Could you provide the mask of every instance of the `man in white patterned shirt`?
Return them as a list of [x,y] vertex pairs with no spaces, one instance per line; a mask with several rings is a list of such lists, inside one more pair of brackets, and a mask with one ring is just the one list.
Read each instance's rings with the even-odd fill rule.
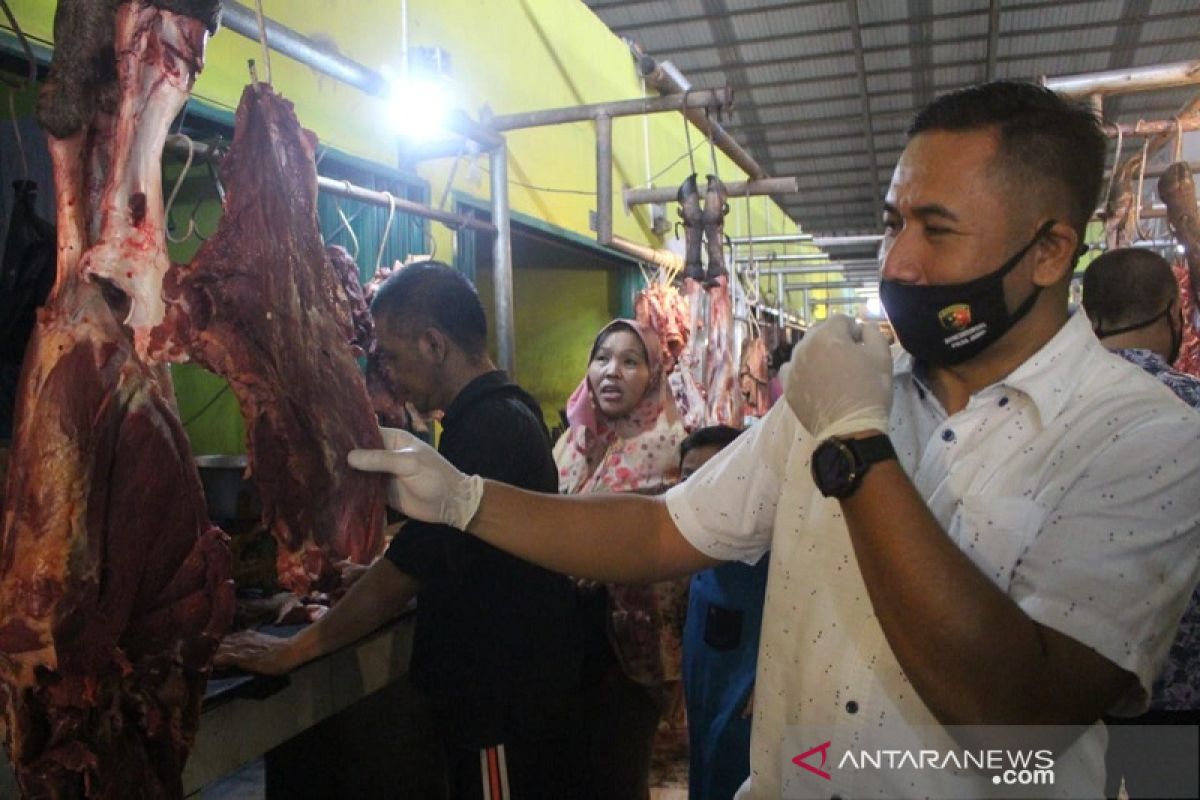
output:
[[[1105,146],[1094,115],[1033,84],[995,82],[941,97],[917,117],[884,203],[881,296],[900,343],[893,357],[879,331],[839,316],[813,328],[793,352],[783,403],[697,474],[661,499],[623,497],[543,498],[458,473],[417,442],[397,452],[355,452],[351,464],[394,474],[406,514],[453,523],[504,549],[559,571],[605,581],[648,581],[772,551],[756,692],[750,775],[738,798],[822,796],[987,796],[1001,776],[968,770],[863,770],[823,760],[829,749],[903,752],[955,746],[940,725],[1085,725],[1082,735],[1055,740],[1057,781],[1037,794],[1076,795],[1103,791],[1104,712],[1135,713],[1142,708],[1197,573],[1195,550],[1200,544],[1200,419],[1137,368],[1106,353],[1081,315],[1067,318],[1068,281],[1100,186]],[[797,729],[824,739],[794,741]]]

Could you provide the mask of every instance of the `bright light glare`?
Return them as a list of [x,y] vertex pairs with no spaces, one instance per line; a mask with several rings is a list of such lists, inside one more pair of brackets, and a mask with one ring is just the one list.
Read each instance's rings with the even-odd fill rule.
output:
[[877,317],[882,316],[883,312],[882,303],[878,297],[869,297],[866,303],[868,313],[873,317]]
[[448,109],[447,87],[445,81],[431,76],[411,76],[392,81],[388,103],[388,118],[391,129],[402,137],[414,141],[426,141],[440,138],[443,134],[442,128]]
[[1175,249],[1177,253],[1182,255],[1186,253],[1186,247],[1182,244],[1177,244]]

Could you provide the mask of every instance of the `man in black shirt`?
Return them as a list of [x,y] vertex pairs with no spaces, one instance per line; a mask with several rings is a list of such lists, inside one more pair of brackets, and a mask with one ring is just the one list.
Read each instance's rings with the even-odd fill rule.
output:
[[[577,687],[580,653],[574,595],[568,579],[518,559],[454,528],[409,520],[393,540],[384,558],[377,560],[325,616],[292,638],[282,639],[251,632],[226,637],[216,663],[276,675],[352,642],[398,614],[415,595],[418,599],[410,677],[434,713],[447,759],[447,778],[454,798],[563,798],[568,702]],[[538,491],[557,492],[557,474],[538,402],[494,367],[486,354],[486,324],[480,300],[468,280],[445,265],[427,261],[400,269],[380,287],[372,304],[379,342],[372,356],[385,382],[420,411],[444,410],[440,452],[460,469]]]

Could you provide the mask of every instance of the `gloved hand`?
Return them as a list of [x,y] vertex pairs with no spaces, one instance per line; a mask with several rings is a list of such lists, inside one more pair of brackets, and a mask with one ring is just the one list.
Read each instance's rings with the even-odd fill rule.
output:
[[388,504],[410,517],[424,521],[449,525],[464,531],[477,511],[483,494],[483,479],[476,475],[468,476],[459,471],[432,448],[410,433],[399,429],[381,428],[386,450],[355,449],[348,454],[348,462],[351,467],[364,471],[385,473],[392,476],[388,486]]
[[873,429],[887,433],[892,395],[892,361],[886,337],[875,324],[859,325],[845,315],[834,315],[814,326],[794,348],[791,359],[781,372],[786,401],[799,421],[819,442],[831,436],[845,435]]

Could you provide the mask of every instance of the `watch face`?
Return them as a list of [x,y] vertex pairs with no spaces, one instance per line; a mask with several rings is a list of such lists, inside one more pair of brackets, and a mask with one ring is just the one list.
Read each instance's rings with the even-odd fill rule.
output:
[[849,489],[853,474],[853,466],[851,454],[845,446],[836,441],[825,441],[814,451],[812,465],[814,479],[819,489],[828,495],[836,495],[840,490]]

